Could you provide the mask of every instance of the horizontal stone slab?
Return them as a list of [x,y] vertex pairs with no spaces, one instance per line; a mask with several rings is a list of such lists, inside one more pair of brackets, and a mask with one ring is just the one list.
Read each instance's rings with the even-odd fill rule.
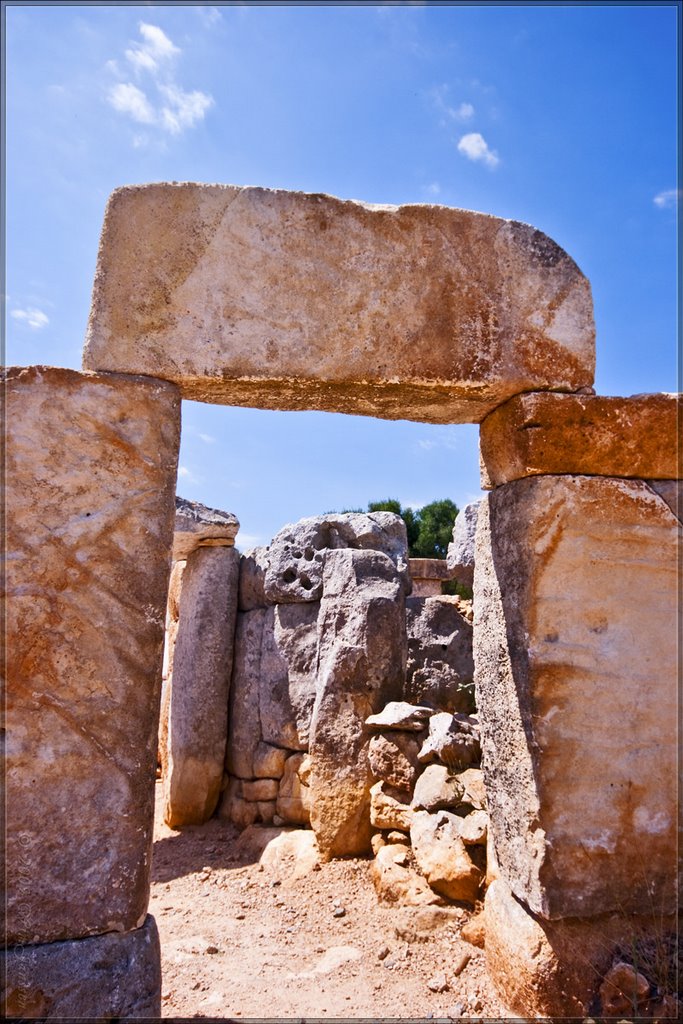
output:
[[100,246],[84,358],[85,368],[152,375],[176,382],[187,399],[271,409],[313,409],[433,422],[478,422],[499,403],[519,392],[545,389],[574,391],[593,383],[595,335],[590,285],[569,256],[548,237],[531,226],[469,211],[429,205],[378,206],[321,195],[248,187],[167,183],[117,188],[108,202]]
[[235,515],[231,513],[209,508],[201,503],[176,496],[176,512],[174,532],[173,560],[186,560],[192,552],[201,546],[233,546],[240,525]]
[[682,539],[680,522],[660,495],[643,481],[581,476],[544,476],[517,481],[497,488],[479,505],[474,586],[474,663],[482,752],[495,853],[502,878],[531,911],[548,919],[591,916],[610,912],[647,914],[675,907],[677,827],[677,699],[678,695],[677,556]]
[[4,953],[5,963],[0,1010],[7,1018],[72,1021],[99,1020],[159,1019],[161,1015],[161,967],[159,937],[154,918],[148,915],[142,927],[127,933],[112,933],[75,940],[11,948]]
[[518,394],[486,417],[480,429],[480,450],[483,463],[482,487],[486,488],[530,476],[549,474],[567,474],[633,478],[676,479],[680,474],[678,451],[679,426],[683,395],[662,393],[638,395],[627,398],[583,395],[537,393]]
[[142,924],[147,910],[154,804],[154,787],[165,612],[175,511],[174,496],[180,425],[180,396],[174,385],[146,378],[86,374],[64,369],[36,367],[5,370],[7,479],[6,588],[7,606],[7,943],[49,942],[109,931],[127,931]]
[[412,580],[428,580],[443,581],[450,580],[454,574],[450,569],[445,559],[427,558],[410,558],[409,563],[410,572]]

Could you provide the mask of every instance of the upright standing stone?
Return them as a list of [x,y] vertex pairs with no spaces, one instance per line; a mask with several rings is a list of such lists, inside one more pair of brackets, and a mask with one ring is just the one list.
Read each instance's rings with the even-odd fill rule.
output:
[[7,620],[7,943],[43,943],[109,931],[134,929],[144,922],[147,908],[153,820],[154,784],[165,611],[173,531],[175,483],[180,423],[180,398],[175,386],[148,378],[85,374],[63,369],[36,367],[6,370],[7,490],[6,578]]
[[405,670],[406,650],[404,587],[395,564],[382,552],[347,549],[327,552],[319,626],[318,692],[311,727],[311,751],[310,806],[311,822],[323,858],[366,852],[370,847],[370,789],[373,781],[368,755],[370,732],[364,720],[401,694]]
[[105,214],[84,363],[87,368],[154,374],[177,382],[186,398],[263,408],[314,409],[435,422],[476,422],[509,397],[520,392],[547,389],[574,391],[592,384],[594,367],[594,327],[590,286],[573,261],[550,238],[528,225],[462,210],[429,205],[378,206],[331,197],[249,187],[169,183],[120,188],[112,194]]
[[239,554],[233,546],[199,547],[189,555],[183,575],[169,704],[166,767],[164,778],[164,819],[172,827],[201,823],[210,817],[217,806],[223,775],[228,729],[228,701],[232,669],[238,586]]
[[674,905],[676,833],[677,704],[677,557],[682,527],[663,499],[643,481],[577,476],[540,476],[517,481],[494,490],[480,507],[476,550],[474,644],[476,689],[481,722],[483,758],[493,834],[501,875],[528,909],[547,918],[586,917],[612,911],[644,914]]

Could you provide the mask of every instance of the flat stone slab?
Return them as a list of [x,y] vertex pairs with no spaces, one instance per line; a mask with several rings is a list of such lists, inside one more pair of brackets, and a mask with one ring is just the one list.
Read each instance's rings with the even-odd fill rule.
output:
[[590,286],[573,261],[555,242],[531,226],[469,211],[429,205],[379,206],[322,195],[226,185],[166,183],[118,188],[110,198],[105,215],[84,356],[85,368],[147,374],[176,382],[187,399],[273,409],[315,409],[430,422],[478,422],[496,406],[518,392],[549,389],[575,391],[593,382],[595,334]]
[[495,486],[525,477],[548,474],[568,474],[634,478],[675,479],[681,474],[678,459],[678,443],[683,395],[660,393],[633,396],[628,398],[531,393],[516,396],[487,416],[480,428],[480,450],[483,463],[482,487]]
[[176,496],[176,514],[174,530],[173,560],[186,560],[198,546],[232,546],[240,525],[235,515],[231,513],[209,508],[200,503]]
[[148,915],[142,927],[128,933],[112,933],[75,940],[12,948],[6,951],[0,1011],[8,1018],[35,1018],[60,1021],[154,1019],[161,1019],[161,967],[159,937],[154,918]]
[[677,556],[681,542],[681,525],[663,499],[643,481],[583,476],[546,476],[517,481],[495,489],[481,504],[478,522],[474,590],[474,662],[486,791],[499,874],[532,912],[548,919],[594,916],[608,912],[654,914],[675,906],[677,827],[677,666]]
[[46,942],[141,926],[147,910],[154,804],[154,787],[165,615],[174,519],[174,495],[180,424],[180,396],[174,385],[145,378],[84,374],[72,370],[36,367],[5,370],[8,490],[6,547],[7,625],[7,942],[16,943]]

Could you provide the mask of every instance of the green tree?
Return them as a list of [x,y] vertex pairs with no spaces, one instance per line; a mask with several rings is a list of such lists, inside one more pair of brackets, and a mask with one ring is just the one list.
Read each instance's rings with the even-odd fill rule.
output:
[[452,538],[453,526],[459,510],[453,501],[449,499],[439,499],[424,506],[417,512],[418,526],[418,535],[409,552],[412,557],[433,558],[446,559],[448,546]]

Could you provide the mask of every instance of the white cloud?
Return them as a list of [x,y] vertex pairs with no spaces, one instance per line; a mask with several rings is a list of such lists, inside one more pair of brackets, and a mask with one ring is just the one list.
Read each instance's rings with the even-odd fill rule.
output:
[[669,190],[665,190],[657,194],[653,199],[654,204],[659,208],[663,208],[674,207],[683,197],[683,190],[679,189],[671,189]]
[[199,478],[186,466],[182,465],[179,466],[177,475],[179,480],[181,479],[185,480],[189,483],[200,483]]
[[142,22],[138,25],[144,42],[134,44],[125,51],[125,56],[134,66],[138,70],[156,71],[162,63],[170,60],[181,52],[173,43],[160,27]]
[[[142,22],[139,26],[143,42],[132,43],[125,51],[125,56],[135,69],[136,73],[148,72],[151,85],[145,91],[131,82],[120,81],[108,90],[107,100],[113,108],[139,124],[154,125],[163,132],[176,136],[203,120],[208,110],[214,103],[212,96],[198,90],[186,91],[176,80],[173,60],[181,51],[160,27]],[[123,78],[117,60],[108,60],[105,65],[107,72]],[[147,144],[149,138],[138,133],[133,136],[132,143],[135,148]]]
[[444,84],[433,88],[430,95],[436,108],[443,116],[449,120],[459,122],[469,121],[474,117],[475,109],[471,103],[463,101],[458,106],[454,106],[449,103],[448,98],[449,89],[448,85]]
[[437,182],[433,182],[424,187],[424,192],[431,196],[435,196],[439,195],[441,191],[441,185]]
[[212,97],[200,91],[186,92],[176,85],[160,86],[160,90],[167,100],[169,105],[162,108],[160,113],[162,126],[172,134],[178,134],[187,128],[193,127],[196,122],[203,120],[207,110],[212,106],[214,101]]
[[194,8],[204,24],[208,27],[210,27],[222,20],[222,15],[218,8],[211,6],[204,6],[200,5]]
[[212,444],[216,442],[216,438],[208,434],[199,432],[198,436],[203,442],[207,444]]
[[461,137],[457,145],[458,151],[472,161],[485,163],[489,168],[494,168],[498,165],[500,161],[496,152],[490,149],[483,136],[479,133],[469,133]]
[[10,315],[15,319],[26,324],[30,328],[38,330],[43,328],[49,324],[49,319],[47,315],[40,310],[33,308],[25,309],[13,309]]
[[109,102],[115,109],[122,113],[127,114],[136,122],[146,124],[153,124],[157,119],[155,111],[144,92],[132,83],[119,83],[111,88],[108,95]]

